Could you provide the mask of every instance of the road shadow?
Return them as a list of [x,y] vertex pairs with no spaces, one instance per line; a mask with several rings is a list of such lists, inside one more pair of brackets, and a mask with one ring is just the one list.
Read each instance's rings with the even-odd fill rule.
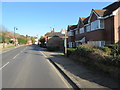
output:
[[27,45],[31,48],[27,49],[29,50],[27,51],[22,52],[25,54],[30,54],[35,55],[44,56],[39,53],[40,51],[40,49],[38,45]]
[[86,66],[79,63],[73,61],[67,58],[62,55],[58,55],[54,54],[56,55],[51,55],[50,58],[52,61],[58,64],[64,68],[66,70],[76,76],[82,79],[86,80],[90,82],[99,84],[99,85],[113,89],[120,88],[119,85],[120,82],[116,81],[118,80],[115,80],[108,75],[104,73],[94,70],[92,70],[87,67]]

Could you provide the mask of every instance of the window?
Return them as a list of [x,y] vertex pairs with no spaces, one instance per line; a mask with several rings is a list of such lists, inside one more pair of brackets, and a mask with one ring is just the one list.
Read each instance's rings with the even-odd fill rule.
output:
[[69,31],[68,34],[68,36],[74,36],[74,33],[71,31]]
[[79,33],[77,29],[75,32],[77,35]]
[[99,20],[97,20],[91,23],[91,30],[95,30],[99,28]]
[[69,43],[69,48],[73,48],[74,46],[74,42],[69,42],[68,45]]
[[105,41],[88,41],[87,43],[93,46],[97,47],[101,47],[105,46]]
[[88,32],[92,31],[90,29],[90,25],[89,25],[87,26],[86,27],[86,31]]
[[79,34],[84,33],[84,27],[82,28],[80,28],[79,32],[81,33]]
[[101,47],[104,46],[105,46],[105,41],[101,41]]
[[93,22],[91,22],[91,30],[102,29],[104,28],[104,21],[102,20],[97,20]]
[[103,29],[104,27],[104,20],[100,20],[100,28]]

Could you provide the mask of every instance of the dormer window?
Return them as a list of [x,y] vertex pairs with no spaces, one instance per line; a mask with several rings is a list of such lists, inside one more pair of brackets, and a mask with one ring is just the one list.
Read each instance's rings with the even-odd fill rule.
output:
[[99,20],[95,20],[97,21],[91,22],[91,29],[92,31],[98,29],[99,29]]
[[79,32],[80,34],[84,33],[84,27],[82,28],[80,28]]
[[103,29],[104,29],[104,20],[99,20],[100,22],[100,28]]
[[79,31],[77,30],[76,29],[75,34],[79,34]]
[[97,20],[93,22],[91,22],[91,31],[99,29],[104,29],[104,21],[102,20]]
[[87,25],[86,27],[86,31],[89,32],[91,31],[90,25]]

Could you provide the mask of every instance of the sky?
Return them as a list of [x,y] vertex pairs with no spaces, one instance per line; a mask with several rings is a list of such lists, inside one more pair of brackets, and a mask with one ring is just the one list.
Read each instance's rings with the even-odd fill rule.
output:
[[19,29],[15,32],[23,35],[36,36],[41,36],[45,34],[46,32],[50,32],[53,27],[57,32],[61,31],[61,29],[67,29],[67,26],[70,25],[75,25],[78,23],[79,17],[86,17],[90,15],[91,9],[101,9],[106,6],[112,3],[113,2],[2,2],[2,25],[6,27],[9,31],[13,31],[14,27],[16,27]]

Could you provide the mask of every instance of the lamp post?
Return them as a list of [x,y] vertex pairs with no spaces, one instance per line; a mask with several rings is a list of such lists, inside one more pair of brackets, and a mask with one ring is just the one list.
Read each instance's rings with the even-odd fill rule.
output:
[[65,43],[64,41],[65,49],[65,56],[67,56],[67,31],[65,29]]
[[18,28],[14,27],[14,36],[15,42],[14,43],[16,47],[16,39],[15,34],[15,30],[18,30]]

